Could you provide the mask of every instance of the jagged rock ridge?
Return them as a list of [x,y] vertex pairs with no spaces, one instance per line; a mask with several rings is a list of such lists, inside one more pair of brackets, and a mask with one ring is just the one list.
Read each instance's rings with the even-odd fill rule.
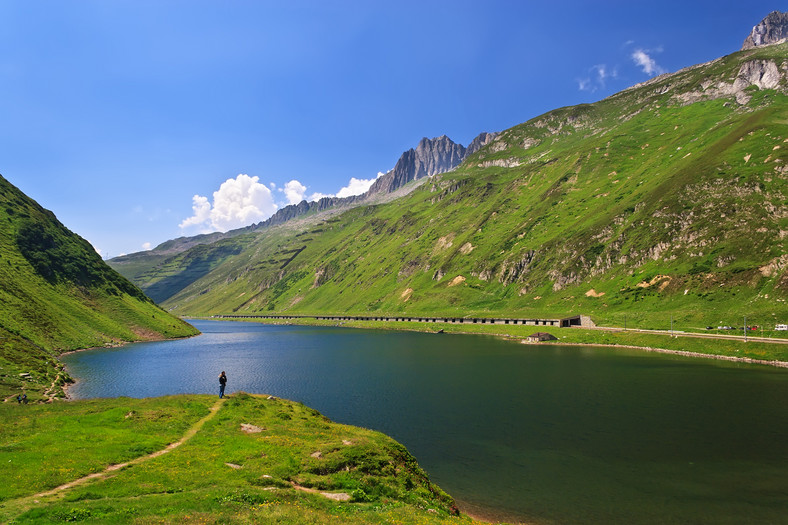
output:
[[447,172],[457,167],[468,156],[474,153],[493,140],[499,134],[483,132],[472,141],[467,148],[454,142],[445,135],[433,139],[423,138],[415,149],[411,149],[403,153],[393,169],[376,180],[366,193],[349,197],[326,197],[311,202],[304,200],[297,204],[287,206],[279,210],[268,219],[248,228],[256,230],[281,224],[309,213],[322,211],[329,208],[353,205],[364,201],[373,195],[392,193],[409,182],[425,177]]
[[377,180],[368,190],[367,195],[373,195],[381,193],[390,193],[411,181],[438,174],[447,172],[458,166],[468,155],[473,153],[491,141],[498,134],[488,133],[482,133],[472,141],[468,148],[454,142],[445,135],[433,139],[423,138],[415,149],[411,149],[403,153],[394,168]]
[[750,34],[743,42],[742,50],[750,49],[759,46],[777,43],[788,38],[788,13],[784,13],[777,11],[773,11],[766,16],[758,25],[754,26]]

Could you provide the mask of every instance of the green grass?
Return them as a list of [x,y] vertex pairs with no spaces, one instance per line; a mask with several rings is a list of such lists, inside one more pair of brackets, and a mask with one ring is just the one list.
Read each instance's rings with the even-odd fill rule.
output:
[[4,422],[0,430],[0,473],[6,482],[0,488],[0,502],[44,491],[89,474],[102,470],[108,465],[127,461],[143,454],[151,453],[178,439],[189,426],[208,413],[208,408],[215,399],[204,397],[169,397],[154,399],[102,399],[65,403],[20,405],[16,403],[0,404],[0,413]]
[[[84,401],[34,406],[0,405],[0,416],[11,423],[1,429],[0,470],[5,480],[0,497],[0,521],[14,523],[56,523],[66,521],[93,523],[377,523],[430,524],[473,522],[452,515],[453,499],[434,485],[403,446],[380,433],[330,422],[314,410],[297,403],[240,393],[230,396],[216,413],[191,439],[169,453],[113,472],[112,476],[74,487],[56,496],[35,498],[40,502],[32,504],[30,496],[104,467],[156,451],[181,436],[217,399],[210,396],[185,396],[140,400],[124,399]],[[352,497],[351,501],[334,501],[314,492],[345,493]],[[255,434],[242,431],[242,423],[263,429]],[[296,489],[293,484],[314,490],[310,492]]]

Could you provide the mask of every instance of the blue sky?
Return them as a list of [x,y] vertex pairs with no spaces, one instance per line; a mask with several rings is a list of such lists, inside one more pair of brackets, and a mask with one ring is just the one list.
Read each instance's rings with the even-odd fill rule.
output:
[[176,237],[261,221],[279,208],[299,199],[358,192],[423,137],[446,135],[465,146],[481,131],[500,131],[558,107],[595,101],[662,72],[669,72],[737,51],[753,26],[772,10],[788,10],[788,2],[745,1],[500,1],[430,0],[408,1],[240,1],[5,0],[0,2],[0,116],[0,173],[94,245],[105,257],[140,251]]

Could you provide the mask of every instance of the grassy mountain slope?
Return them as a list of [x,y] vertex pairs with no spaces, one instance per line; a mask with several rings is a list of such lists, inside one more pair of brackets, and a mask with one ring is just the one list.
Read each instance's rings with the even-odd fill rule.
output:
[[[163,303],[181,313],[313,313],[555,316],[586,312],[602,323],[621,323],[625,315],[631,326],[664,327],[672,316],[680,328],[739,323],[743,314],[754,324],[788,320],[785,236],[788,231],[787,178],[788,147],[787,44],[736,53],[713,62],[657,78],[593,104],[558,109],[506,131],[453,172],[433,178],[406,196],[385,205],[359,207],[298,232],[282,228],[214,243],[202,253],[213,268],[194,279],[182,278],[183,288]],[[149,271],[185,277],[194,255],[185,254]]]
[[144,290],[148,296],[158,302],[169,297],[170,286],[165,286],[151,290],[147,289],[151,283],[146,280],[146,274],[151,267],[157,267],[169,259],[178,257],[178,255],[192,248],[208,245],[221,240],[230,239],[247,231],[251,231],[253,226],[225,233],[218,232],[210,234],[203,234],[191,237],[183,237],[167,241],[150,250],[119,256],[107,261],[108,265],[126,277],[134,282]]
[[[135,286],[106,265],[88,242],[68,230],[52,214],[27,197],[5,179],[0,176],[0,340],[2,376],[0,380],[0,393],[6,395],[20,388],[19,372],[33,374],[26,386],[43,385],[62,380],[56,378],[58,366],[54,356],[64,351],[129,341],[192,335],[197,332],[191,326],[163,311]],[[44,362],[49,363],[42,368],[36,367]]]

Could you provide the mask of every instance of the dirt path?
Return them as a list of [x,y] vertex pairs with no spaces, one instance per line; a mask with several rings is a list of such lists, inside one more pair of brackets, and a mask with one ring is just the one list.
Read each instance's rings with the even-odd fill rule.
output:
[[328,499],[331,499],[337,501],[349,501],[352,499],[352,495],[342,492],[326,492],[302,486],[294,482],[291,482],[292,487],[298,491],[300,491],[314,494],[318,494]]
[[56,487],[47,491],[38,493],[30,496],[26,496],[12,501],[20,507],[26,507],[33,503],[38,503],[38,499],[57,495],[64,491],[83,484],[93,480],[102,479],[106,479],[116,471],[126,467],[136,465],[168,453],[189,440],[203,427],[205,423],[213,418],[227,398],[223,398],[218,400],[209,410],[209,414],[198,421],[187,430],[179,440],[168,445],[163,449],[159,450],[147,455],[136,458],[127,462],[111,465],[105,468],[103,471],[91,474]]

